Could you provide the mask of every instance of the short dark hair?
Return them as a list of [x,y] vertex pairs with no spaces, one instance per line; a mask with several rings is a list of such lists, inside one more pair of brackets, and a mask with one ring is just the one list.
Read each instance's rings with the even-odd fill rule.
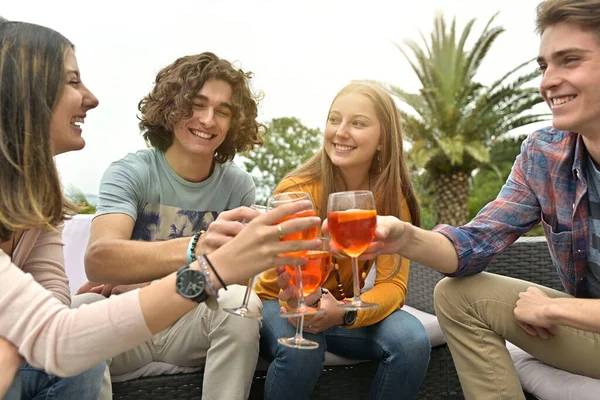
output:
[[249,84],[252,74],[233,67],[229,61],[221,59],[211,52],[205,52],[200,54],[182,57],[161,70],[157,75],[155,85],[152,91],[140,101],[138,109],[141,113],[139,126],[145,139],[154,147],[164,151],[171,146],[173,139],[173,128],[176,123],[192,116],[192,101],[208,79],[217,79],[229,83],[232,88],[233,113],[230,130],[225,139],[215,152],[215,159],[219,162],[231,161],[236,154],[250,150],[256,145],[262,145],[263,141],[262,137],[265,127],[256,121],[257,115],[257,102],[261,97],[252,93]]

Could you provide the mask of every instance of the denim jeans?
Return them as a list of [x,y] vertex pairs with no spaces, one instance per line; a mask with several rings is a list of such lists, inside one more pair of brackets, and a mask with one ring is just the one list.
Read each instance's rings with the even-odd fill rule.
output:
[[283,399],[289,400],[308,399],[323,369],[323,364],[326,350],[341,356],[366,360],[379,360],[379,367],[370,388],[370,399],[411,399],[415,397],[426,374],[431,348],[428,336],[423,326],[417,318],[402,310],[395,311],[382,321],[370,326],[351,329],[335,326],[318,334],[303,333],[306,338],[320,343],[317,350],[300,350],[283,346],[277,342],[277,338],[294,336],[296,330],[288,321],[280,316],[280,307],[277,300],[268,300],[263,302],[263,320],[260,351],[262,357],[271,361],[266,378],[264,400]]
[[102,363],[87,370],[78,375],[72,377],[62,378],[47,373],[42,370],[31,367],[29,364],[25,363],[20,368],[18,373],[5,398],[9,400],[30,400],[54,399],[61,400],[97,400],[100,392],[102,380],[105,368],[105,363]]

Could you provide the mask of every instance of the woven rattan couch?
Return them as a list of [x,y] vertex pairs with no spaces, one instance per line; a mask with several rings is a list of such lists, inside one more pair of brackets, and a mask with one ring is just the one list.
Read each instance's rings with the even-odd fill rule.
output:
[[[544,237],[522,238],[495,258],[488,271],[534,282],[560,290],[562,286],[550,258]],[[114,399],[200,399],[202,380],[202,373],[198,373],[142,378],[113,385]],[[366,362],[353,365],[326,367],[311,398],[318,399],[368,399],[369,384],[377,368],[377,362]],[[446,345],[433,347],[427,375],[417,398],[422,399],[462,399],[463,395],[451,356]],[[419,310],[433,314],[433,289],[443,275],[412,262],[409,280],[409,288],[406,304]],[[266,371],[260,369],[255,375],[250,397],[252,399],[262,399]]]

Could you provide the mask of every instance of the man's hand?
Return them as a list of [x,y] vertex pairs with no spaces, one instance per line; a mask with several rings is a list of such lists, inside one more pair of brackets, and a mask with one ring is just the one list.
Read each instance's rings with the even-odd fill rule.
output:
[[[406,232],[407,228],[411,224],[404,222],[393,216],[377,216],[377,225],[374,239],[367,249],[358,259],[365,260],[374,259],[381,254],[401,254],[403,244],[403,236]],[[333,241],[330,241],[330,249],[333,254],[343,253],[340,249],[336,247]],[[328,232],[328,223],[326,219],[321,227],[324,233]]]
[[217,219],[210,224],[208,230],[199,238],[196,250],[196,256],[203,254],[209,254],[219,248],[232,239],[243,229],[245,225],[242,221],[249,221],[261,214],[260,212],[247,207],[238,207],[238,208],[220,213]]
[[76,295],[84,293],[95,293],[100,294],[106,297],[110,297],[112,295],[118,295],[135,289],[144,287],[149,285],[149,282],[138,284],[120,285],[104,284],[100,284],[88,281],[77,290]]
[[[343,324],[343,320],[345,311],[337,306],[343,303],[336,300],[334,296],[328,292],[322,295],[320,309],[324,309],[324,312],[314,315],[305,317],[303,331],[306,332],[316,334],[324,331],[333,326]],[[298,317],[288,318],[288,320],[293,326],[297,325]],[[284,308],[281,312],[285,312]]]
[[11,385],[18,371],[20,366],[24,361],[20,356],[15,346],[11,342],[0,336],[0,364],[2,367],[2,373],[0,373],[0,398],[4,397]]
[[526,291],[519,294],[519,299],[514,310],[514,314],[517,324],[530,335],[534,336],[538,336],[546,340],[550,335],[556,334],[556,328],[550,323],[547,311],[550,304],[553,300],[538,288],[530,287]]

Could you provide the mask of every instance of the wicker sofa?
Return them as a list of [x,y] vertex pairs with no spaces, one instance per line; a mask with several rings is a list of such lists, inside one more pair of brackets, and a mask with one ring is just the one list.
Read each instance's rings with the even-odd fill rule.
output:
[[[496,257],[487,271],[538,283],[562,291],[562,285],[559,280],[549,255],[545,238],[536,236],[535,238],[522,238]],[[377,368],[377,362],[366,362],[343,360],[334,360],[324,367],[324,371],[311,398],[316,399],[368,399],[369,386]],[[191,373],[140,378],[112,384],[114,399],[201,399],[202,371]],[[452,359],[447,347],[438,337],[435,342],[440,344],[433,347],[427,376],[416,399],[462,399],[463,395]],[[406,305],[422,315],[416,315],[425,323],[437,325],[433,307],[433,289],[443,275],[412,262],[409,280],[409,288]],[[89,232],[90,217],[78,216],[66,224],[64,234],[66,267],[73,291],[86,279],[83,270],[83,255]],[[257,367],[250,395],[250,399],[262,399],[267,364],[263,362]],[[600,391],[600,381],[584,378],[591,381],[591,386],[599,388],[593,393]],[[586,381],[579,386],[590,386],[590,382]],[[563,397],[549,396],[548,399],[555,399]],[[570,376],[565,380],[572,380]],[[584,397],[574,396],[579,399]],[[535,398],[528,394],[529,398]]]
[[[545,239],[541,238],[523,238],[507,249],[494,260],[488,271],[536,282],[560,290],[562,286],[549,256]],[[168,399],[191,399],[200,398],[200,388],[202,384],[202,373],[198,373],[144,378],[114,384],[114,399],[135,399],[139,398]],[[377,362],[364,362],[359,364],[326,367],[311,398],[318,399],[368,399],[369,384],[377,368]],[[447,346],[443,344],[432,348],[431,358],[426,378],[417,397],[419,399],[463,399],[463,395],[453,362]],[[407,305],[430,314],[434,314],[433,303],[433,289],[443,275],[412,262],[409,282],[409,289],[406,301]],[[259,368],[254,379],[250,399],[261,399],[264,385],[265,371]]]

